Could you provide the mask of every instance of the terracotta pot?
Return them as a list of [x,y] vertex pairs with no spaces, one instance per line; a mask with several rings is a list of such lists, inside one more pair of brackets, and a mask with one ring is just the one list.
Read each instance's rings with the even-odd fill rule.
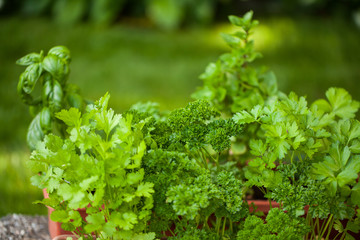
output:
[[[55,237],[60,236],[64,236],[66,235],[70,236],[74,236],[71,232],[63,230],[61,227],[61,223],[55,222],[51,220],[50,216],[54,209],[50,207],[46,207],[48,208],[48,225],[49,231],[51,238],[55,239]],[[78,211],[84,220],[85,220],[86,216],[87,216],[86,211],[86,209],[82,208],[84,209],[78,209]],[[43,191],[44,198],[48,198],[49,196],[45,188]]]
[[65,240],[69,237],[71,237],[73,240],[78,239],[76,236],[69,234],[65,234],[57,236],[51,239],[54,240]]
[[[270,209],[270,205],[268,200],[247,200],[248,204],[250,205],[252,203],[257,207],[256,212],[260,211],[264,212],[265,215],[268,214],[268,213]],[[272,201],[271,204],[272,208],[277,208],[279,207],[279,203]],[[253,208],[250,206],[250,211],[253,211]]]

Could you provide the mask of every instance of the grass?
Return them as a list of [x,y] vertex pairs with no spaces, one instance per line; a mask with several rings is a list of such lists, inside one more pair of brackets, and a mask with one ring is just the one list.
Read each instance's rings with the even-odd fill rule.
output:
[[46,214],[46,207],[31,203],[42,198],[42,191],[30,184],[30,178],[32,174],[28,168],[26,168],[26,159],[28,159],[30,153],[26,149],[13,151],[7,149],[1,148],[0,153],[0,217],[9,213],[38,214]]
[[[169,33],[165,33],[143,27],[116,25],[107,29],[95,29],[88,25],[79,25],[68,27],[55,25],[46,19],[34,19],[4,18],[0,21],[0,79],[1,83],[0,94],[0,139],[2,147],[0,149],[0,216],[13,212],[34,214],[45,213],[44,208],[30,204],[41,197],[41,191],[30,186],[29,180],[30,174],[25,165],[29,153],[24,146],[26,129],[30,119],[27,108],[21,103],[16,94],[17,78],[24,69],[14,64],[17,59],[30,52],[39,52],[42,48],[46,51],[56,45],[67,45],[72,53],[70,82],[79,85],[85,97],[91,99],[97,99],[107,91],[112,95],[110,105],[118,111],[124,110],[138,101],[158,101],[163,109],[171,109],[185,105],[190,99],[190,95],[201,82],[198,77],[210,61],[215,61],[219,55],[227,49],[219,36],[219,32],[228,32],[230,25],[219,25],[211,29],[192,29]],[[300,95],[307,95],[310,101],[323,96],[327,88],[334,86],[346,88],[355,98],[360,101],[358,83],[360,76],[360,30],[340,19],[294,19],[277,17],[263,20],[255,33],[256,46],[265,56],[257,63],[266,65],[277,74],[280,89],[286,93],[293,90]]]

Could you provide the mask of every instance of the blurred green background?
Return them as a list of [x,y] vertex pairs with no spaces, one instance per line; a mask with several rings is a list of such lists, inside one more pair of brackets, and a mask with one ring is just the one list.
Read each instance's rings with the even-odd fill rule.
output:
[[27,108],[20,100],[16,92],[18,78],[24,68],[14,64],[17,59],[30,52],[46,51],[56,45],[65,45],[70,49],[73,57],[69,82],[79,85],[85,98],[95,100],[109,90],[111,97],[111,106],[118,111],[122,111],[138,101],[155,101],[160,103],[161,108],[170,110],[184,105],[191,100],[190,95],[196,88],[202,84],[198,77],[210,61],[215,61],[227,48],[221,39],[219,32],[233,32],[232,28],[227,22],[227,15],[241,15],[252,8],[255,13],[255,18],[260,20],[260,25],[256,30],[254,36],[256,48],[265,56],[255,64],[268,66],[277,75],[280,90],[286,93],[294,91],[301,95],[306,95],[309,102],[323,96],[326,89],[332,86],[344,87],[359,101],[360,59],[360,3],[356,0],[251,0],[246,1],[234,0],[107,0],[101,1],[91,0],[0,0],[0,142],[0,216],[10,213],[46,214],[46,209],[31,203],[41,197],[41,190],[32,187],[29,182],[31,174],[26,167],[26,160],[30,154],[25,144],[26,131],[30,118]]

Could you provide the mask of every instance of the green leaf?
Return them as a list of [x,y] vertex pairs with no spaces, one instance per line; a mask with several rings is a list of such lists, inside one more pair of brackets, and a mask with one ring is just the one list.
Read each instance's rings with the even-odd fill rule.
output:
[[240,46],[241,42],[241,40],[239,38],[232,35],[231,34],[221,33],[221,37],[223,38],[226,43],[232,47]]
[[316,100],[312,105],[312,106],[316,105],[320,111],[325,112],[331,112],[332,108],[330,104],[325,100],[323,99],[318,99],[320,100]]
[[47,107],[45,107],[41,110],[40,115],[40,124],[42,129],[46,132],[50,132],[51,128],[51,124],[52,122],[50,109]]
[[69,216],[66,210],[56,210],[52,212],[50,216],[51,220],[55,221],[56,222],[67,222],[69,220]]
[[111,221],[107,221],[103,226],[103,229],[102,230],[109,236],[113,236],[113,235],[116,231],[116,224]]
[[127,183],[130,185],[136,184],[143,180],[144,176],[144,170],[142,167],[139,171],[130,173],[127,174],[126,179]]
[[200,75],[200,78],[203,79],[207,79],[215,77],[219,72],[220,70],[217,64],[213,63],[209,63],[211,64],[208,64],[205,70],[205,72]]
[[233,118],[233,119],[236,123],[243,124],[251,123],[256,121],[254,117],[249,113],[246,111],[244,110],[240,112],[235,114]]
[[42,51],[39,55],[39,53],[31,53],[21,58],[16,61],[16,64],[24,66],[30,65],[35,63],[39,63],[41,61],[42,55]]
[[42,96],[43,104],[50,107],[51,112],[57,112],[61,110],[63,103],[63,90],[61,85],[58,81],[54,80],[49,80],[47,81],[46,81],[43,87]]
[[25,71],[21,74],[20,78],[20,82],[22,82],[22,88],[25,93],[30,94],[34,89],[36,84],[40,77],[42,73],[42,65],[39,63],[34,63],[27,67]]
[[108,135],[109,135],[112,130],[119,124],[120,120],[123,117],[119,114],[114,114],[114,111],[111,109],[107,110],[109,111],[104,111],[100,113],[96,114],[96,125],[97,129],[102,130],[104,130],[105,134]]
[[86,217],[86,221],[91,224],[96,225],[100,225],[99,227],[103,224],[105,223],[105,219],[103,214],[100,211],[99,213],[91,214]]
[[155,233],[141,233],[143,234],[138,234],[132,237],[134,238],[131,239],[136,240],[151,240],[155,239],[155,235],[156,237]]
[[354,139],[359,139],[360,137],[360,122],[357,120],[353,120],[355,121],[352,121],[350,133],[348,139],[349,142],[353,140]]
[[62,82],[65,80],[64,78],[69,72],[68,66],[64,60],[55,55],[49,55],[45,57],[42,63],[43,68],[52,75],[53,78],[57,80]]
[[41,141],[44,137],[44,132],[42,128],[41,129],[40,117],[40,113],[36,115],[36,116],[32,121],[29,127],[27,134],[27,142],[29,146],[30,149],[33,150],[36,148],[37,143]]
[[341,88],[331,88],[326,92],[326,96],[328,99],[332,108],[332,112],[336,115],[341,118],[354,118],[355,114],[358,110],[360,104],[356,101],[352,100],[352,98],[350,94],[345,90]]
[[239,17],[234,15],[230,15],[229,17],[228,15],[229,20],[232,24],[236,26],[240,26],[241,27],[243,23],[242,18]]
[[85,179],[82,181],[81,181],[79,185],[80,185],[81,189],[85,191],[94,189],[95,187],[91,185],[99,179],[99,176],[92,176],[89,178]]
[[352,203],[357,204],[355,205],[360,206],[360,182],[358,183],[352,188],[351,199]]
[[341,220],[335,220],[334,227],[334,229],[338,231],[340,233],[342,233],[344,230],[344,228],[341,222],[339,221]]
[[255,156],[260,156],[264,154],[267,148],[267,145],[263,143],[264,142],[260,139],[254,140],[256,139],[250,139],[250,143],[249,143],[251,151],[251,155],[252,154]]
[[152,183],[146,182],[144,183],[140,183],[137,189],[135,194],[140,197],[142,196],[147,197],[151,197],[152,193],[154,193],[153,186],[155,185]]
[[138,223],[137,216],[135,213],[131,212],[119,213],[121,212],[114,212],[111,216],[112,221],[117,225],[120,229],[129,230],[133,229],[134,225],[134,224]]
[[358,175],[360,170],[360,166],[359,161],[360,163],[360,158],[359,156],[355,156],[351,158],[347,165],[337,176],[338,183],[340,187],[344,186],[346,184],[350,184],[350,183],[355,181],[358,177]]
[[68,48],[64,46],[56,46],[52,48],[51,48],[48,53],[50,55],[54,55],[58,57],[67,61],[70,61],[71,57],[70,52]]
[[81,124],[81,114],[78,108],[71,108],[68,110],[61,110],[61,112],[56,113],[55,116],[59,119],[63,121],[66,125],[70,127],[74,127],[79,128]]

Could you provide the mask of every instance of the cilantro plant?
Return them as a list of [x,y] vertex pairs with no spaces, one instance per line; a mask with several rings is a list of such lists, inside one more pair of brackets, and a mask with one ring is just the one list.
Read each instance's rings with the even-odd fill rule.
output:
[[29,105],[30,111],[33,118],[28,130],[27,137],[28,144],[31,149],[35,149],[36,143],[42,140],[46,134],[53,132],[63,136],[66,127],[59,121],[55,118],[55,113],[65,108],[74,107],[81,109],[83,106],[83,100],[76,85],[66,83],[69,73],[69,64],[71,59],[70,52],[65,46],[57,46],[50,49],[45,57],[43,50],[39,53],[31,53],[18,60],[16,64],[27,66],[25,70],[20,76],[17,88],[18,93],[25,104]]
[[[29,164],[35,173],[43,172],[32,177],[32,183],[38,187],[47,189],[50,197],[38,202],[56,209],[51,215],[51,219],[62,223],[62,228],[72,232],[83,239],[92,239],[91,234],[98,239],[154,239],[155,234],[147,231],[147,223],[150,217],[153,204],[153,183],[144,181],[144,170],[141,166],[141,162],[146,149],[142,131],[145,121],[133,124],[133,115],[129,114],[125,116],[114,114],[113,110],[108,108],[109,95],[107,94],[93,105],[88,105],[84,114],[74,107],[56,114],[57,118],[66,124],[69,137],[63,139],[52,134],[47,135],[43,141],[37,144],[37,148],[32,154]],[[85,222],[76,209],[85,208],[88,215]]]

